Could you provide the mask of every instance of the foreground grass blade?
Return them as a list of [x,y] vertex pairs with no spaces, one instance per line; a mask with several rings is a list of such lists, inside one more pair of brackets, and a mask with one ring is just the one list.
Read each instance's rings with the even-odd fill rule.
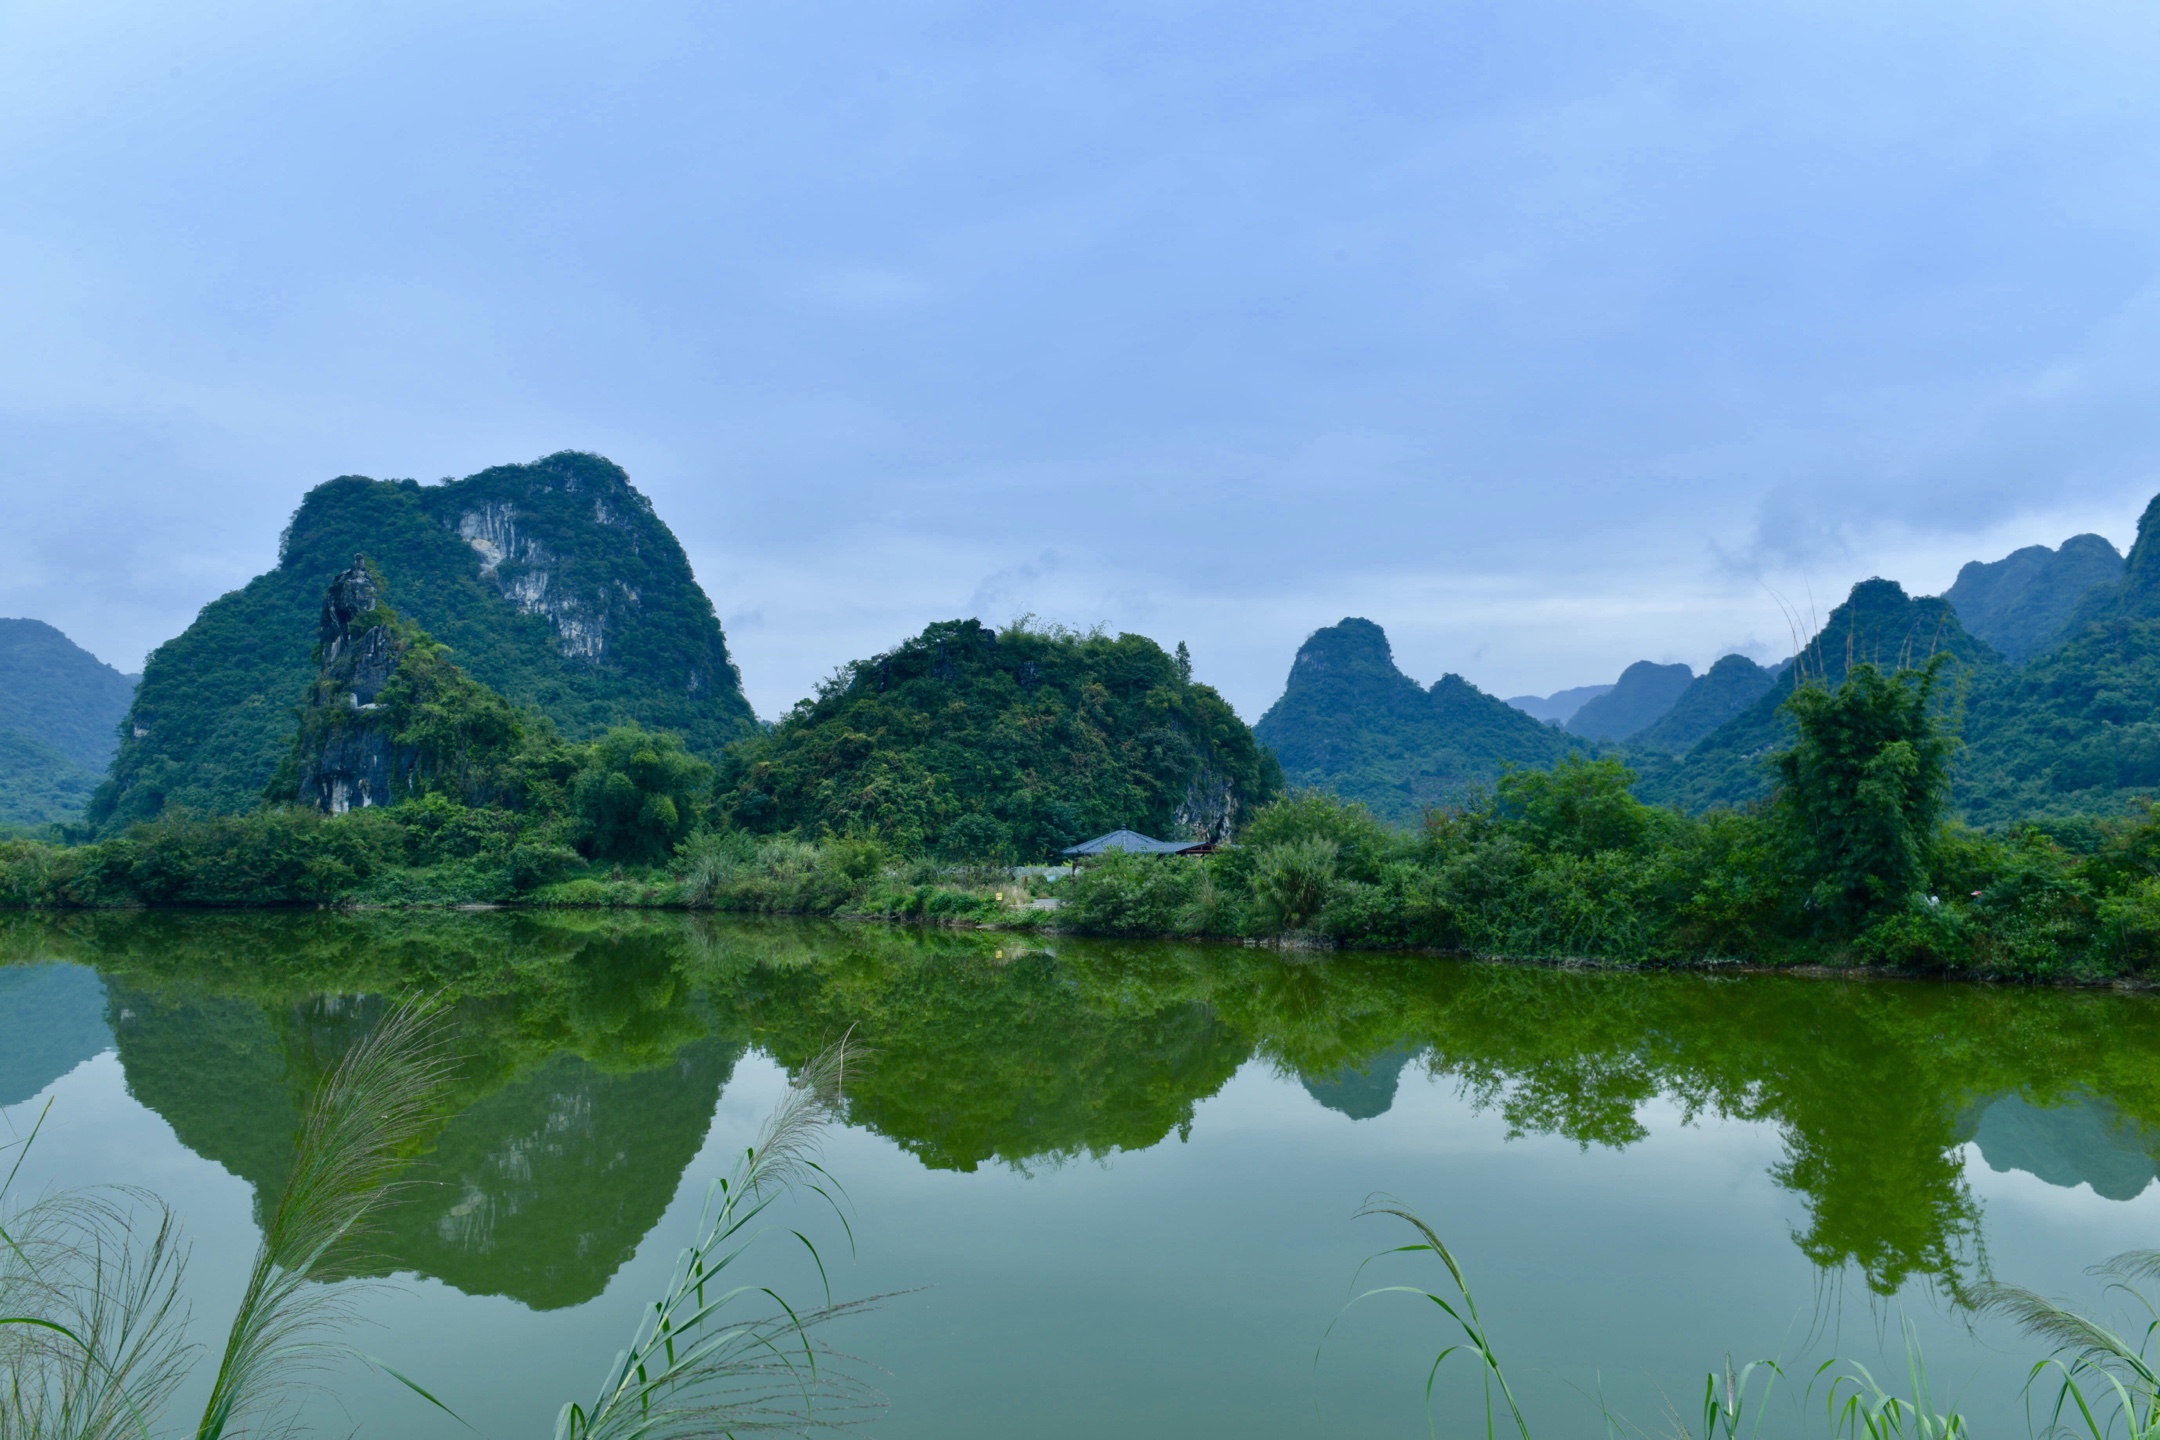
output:
[[[796,1308],[769,1287],[724,1282],[761,1232],[755,1226],[770,1206],[797,1187],[831,1198],[811,1177],[824,1175],[813,1159],[820,1132],[838,1110],[846,1067],[861,1055],[844,1039],[805,1067],[730,1176],[714,1183],[692,1245],[679,1258],[668,1285],[612,1366],[591,1405],[565,1404],[554,1429],[557,1440],[681,1440],[688,1437],[761,1433],[811,1434],[864,1423],[882,1407],[882,1397],[856,1377],[817,1334],[827,1323],[875,1304],[875,1300],[833,1304],[818,1247],[797,1229],[784,1232],[808,1248],[826,1289],[825,1303],[813,1309]],[[774,1310],[737,1314],[745,1302],[769,1301]]]
[[317,1094],[300,1132],[291,1174],[262,1238],[200,1422],[196,1440],[225,1440],[277,1410],[299,1373],[328,1357],[320,1329],[340,1315],[340,1298],[317,1282],[334,1277],[370,1213],[385,1196],[411,1148],[434,1119],[451,1067],[438,1014],[428,1004],[400,1006],[345,1057]]

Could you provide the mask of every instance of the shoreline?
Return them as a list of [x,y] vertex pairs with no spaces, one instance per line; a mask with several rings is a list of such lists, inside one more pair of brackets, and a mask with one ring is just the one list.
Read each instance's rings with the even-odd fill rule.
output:
[[2160,977],[2140,975],[2042,976],[1975,973],[1870,965],[1839,965],[1808,961],[1785,965],[1742,959],[1620,960],[1583,956],[1545,956],[1484,953],[1427,946],[1344,943],[1309,933],[1256,937],[1165,933],[1111,933],[1036,923],[1002,923],[958,916],[897,916],[866,912],[818,912],[736,909],[669,901],[663,902],[514,901],[370,902],[227,906],[198,904],[0,905],[0,915],[200,914],[215,915],[336,913],[349,915],[609,912],[696,915],[756,920],[807,921],[921,930],[970,931],[1116,943],[1195,945],[1273,950],[1287,963],[1323,959],[1339,954],[1419,957],[1485,966],[1585,973],[1774,976],[1845,982],[1897,981],[1997,987],[2147,993],[2160,990]]

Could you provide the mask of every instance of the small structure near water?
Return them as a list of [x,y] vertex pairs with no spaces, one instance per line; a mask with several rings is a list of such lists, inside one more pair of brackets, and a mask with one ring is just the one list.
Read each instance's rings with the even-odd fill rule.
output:
[[1126,828],[1120,829],[1064,849],[1061,853],[1075,861],[1111,853],[1182,855],[1202,855],[1212,853],[1217,848],[1212,842],[1172,841],[1157,840]]

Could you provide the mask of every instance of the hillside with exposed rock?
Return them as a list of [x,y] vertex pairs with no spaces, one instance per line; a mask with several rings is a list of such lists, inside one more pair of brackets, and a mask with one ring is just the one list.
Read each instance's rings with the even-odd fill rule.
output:
[[282,540],[278,567],[206,606],[188,630],[152,653],[129,713],[127,735],[90,814],[107,831],[176,807],[210,813],[246,810],[256,804],[292,744],[301,705],[317,677],[312,645],[325,588],[363,552],[381,585],[381,601],[445,646],[464,672],[518,706],[536,708],[576,741],[625,720],[681,734],[695,752],[711,758],[755,726],[712,604],[696,582],[680,544],[619,467],[597,456],[567,452],[434,485],[346,476],[309,492]]

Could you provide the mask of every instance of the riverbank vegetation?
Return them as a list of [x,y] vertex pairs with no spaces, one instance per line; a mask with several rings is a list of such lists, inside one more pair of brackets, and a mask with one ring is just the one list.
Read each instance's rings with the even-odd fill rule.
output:
[[[1386,825],[1363,807],[1311,792],[1275,799],[1244,817],[1235,843],[1206,858],[1108,855],[1066,878],[1008,869],[1018,830],[986,817],[979,852],[956,844],[968,821],[943,819],[934,844],[920,826],[758,830],[735,823],[748,777],[777,761],[739,761],[718,774],[670,735],[623,726],[581,746],[554,743],[519,809],[463,805],[444,793],[332,817],[295,805],[218,818],[169,815],[94,844],[0,841],[0,904],[33,907],[494,904],[667,906],[1163,936],[1434,949],[1491,957],[1635,964],[1863,965],[1984,977],[2074,981],[2143,974],[2160,962],[2160,821],[2152,815],[1970,830],[1946,814],[1955,752],[1941,659],[1894,673],[1856,664],[1837,686],[1803,685],[1787,703],[1794,741],[1765,760],[1776,786],[1767,802],[1695,816],[1640,801],[1620,760],[1569,754],[1549,769],[1512,771],[1476,802],[1430,812],[1416,833]],[[832,692],[873,708],[904,687],[897,672],[853,677]],[[757,756],[805,753],[765,741]]]

